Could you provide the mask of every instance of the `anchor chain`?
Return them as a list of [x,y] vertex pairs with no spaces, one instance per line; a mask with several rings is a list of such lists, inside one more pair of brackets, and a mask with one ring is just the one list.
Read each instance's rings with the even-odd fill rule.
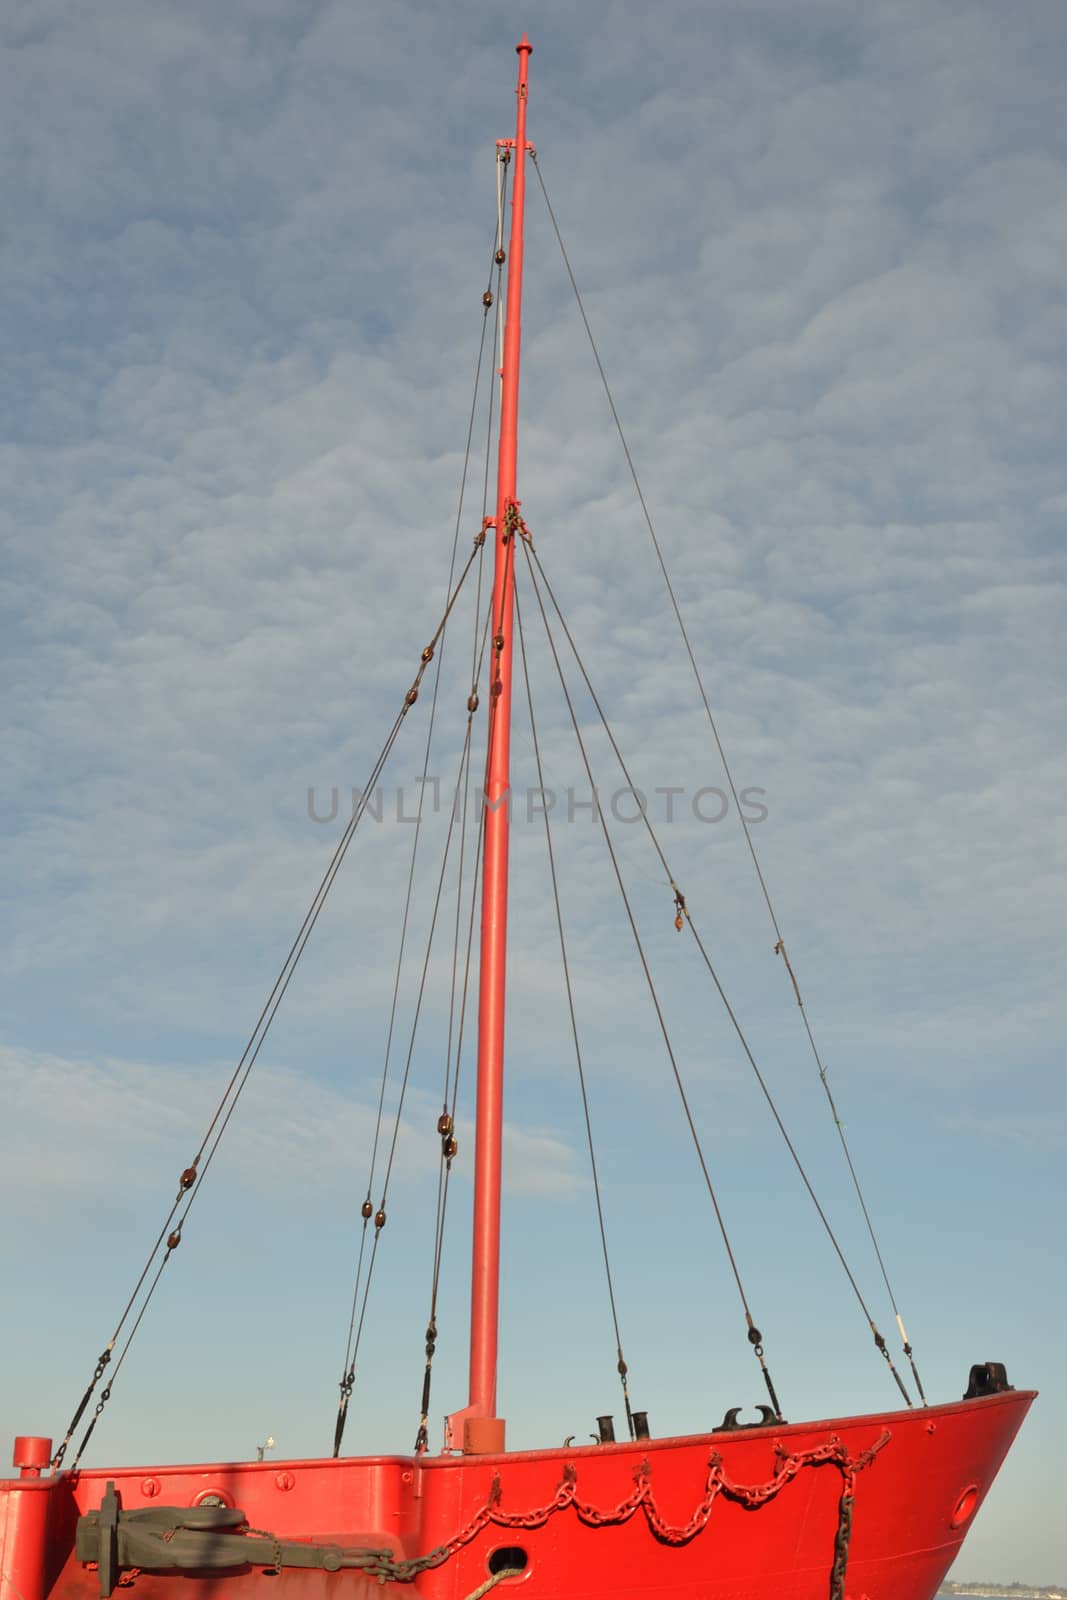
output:
[[477,1536],[487,1526],[529,1530],[541,1528],[557,1513],[572,1507],[579,1520],[592,1528],[625,1524],[641,1509],[656,1540],[675,1547],[687,1545],[706,1528],[715,1501],[720,1494],[752,1511],[774,1499],[802,1470],[831,1464],[842,1474],[842,1485],[834,1543],[829,1600],[845,1600],[845,1582],[852,1529],[856,1478],[892,1439],[886,1429],[868,1449],[853,1457],[835,1434],[824,1444],[798,1453],[776,1446],[777,1467],[771,1478],[762,1484],[743,1485],[726,1476],[719,1451],[710,1451],[704,1495],[686,1523],[672,1525],[659,1509],[652,1487],[652,1467],[645,1457],[633,1471],[634,1490],[613,1507],[601,1509],[579,1498],[577,1466],[566,1462],[555,1496],[543,1506],[523,1512],[509,1512],[501,1509],[502,1489],[499,1474],[494,1476],[486,1505],[450,1540],[425,1556],[401,1562],[387,1555],[364,1569],[381,1581],[409,1582],[424,1572],[440,1566]]
[[887,1429],[864,1451],[852,1457],[836,1434],[808,1450],[790,1452],[779,1442],[775,1448],[775,1471],[763,1484],[740,1484],[727,1477],[719,1451],[710,1450],[703,1495],[686,1522],[672,1524],[658,1507],[653,1488],[653,1469],[646,1456],[633,1468],[631,1493],[613,1506],[599,1507],[579,1497],[577,1465],[566,1461],[555,1495],[543,1505],[523,1511],[503,1510],[501,1476],[494,1474],[486,1504],[449,1540],[420,1558],[398,1559],[389,1549],[305,1543],[282,1539],[275,1532],[249,1527],[241,1510],[233,1507],[161,1507],[125,1512],[111,1482],[98,1510],[78,1520],[75,1546],[78,1559],[99,1564],[101,1600],[106,1600],[121,1581],[120,1570],[156,1571],[169,1569],[222,1570],[269,1561],[275,1574],[285,1567],[334,1571],[352,1567],[381,1582],[407,1583],[446,1562],[490,1525],[506,1529],[540,1530],[556,1514],[571,1507],[580,1522],[592,1528],[620,1526],[642,1511],[656,1541],[674,1547],[686,1546],[706,1528],[719,1494],[751,1511],[764,1506],[805,1469],[834,1466],[842,1478],[832,1560],[829,1600],[845,1600],[845,1583],[852,1530],[856,1479],[892,1438]]

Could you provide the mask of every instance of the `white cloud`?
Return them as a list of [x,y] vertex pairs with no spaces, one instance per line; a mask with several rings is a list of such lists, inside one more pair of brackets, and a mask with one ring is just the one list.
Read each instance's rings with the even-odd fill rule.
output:
[[[128,1164],[145,1196],[184,1149],[280,964],[336,836],[306,816],[306,793],[361,784],[441,607],[493,214],[492,142],[511,116],[512,23],[478,7],[249,4],[80,8],[58,1],[5,11],[2,280],[8,380],[0,407],[0,599],[5,619],[0,863],[7,901],[2,951],[6,1182],[60,1199]],[[537,9],[531,126],[738,780],[767,790],[759,846],[816,1027],[854,1104],[879,1122],[881,1085],[907,1081],[954,1146],[930,1161],[991,1161],[986,1110],[951,1120],[958,1095],[984,1095],[1010,1061],[1009,1148],[1060,1125],[1064,874],[1062,711],[1064,315],[1061,282],[1067,216],[1060,7],[1028,5],[1025,27],[995,4],[692,3],[586,11],[551,0]],[[641,786],[722,783],[658,575],[532,181],[520,490],[539,548]],[[226,1169],[243,1180],[348,1171],[373,1109],[411,833],[394,822],[364,828],[294,986]],[[556,828],[580,1013],[597,1105],[621,1101],[644,1161],[662,1054],[594,829]],[[572,1117],[547,1108],[571,1069],[553,926],[534,832],[517,829],[511,1037],[520,1067],[508,1162],[517,1190],[573,1197],[586,1180]],[[684,800],[664,845],[760,1048],[784,1077],[797,1063],[792,1000],[739,839],[696,820]],[[745,1136],[731,1085],[737,1047],[716,1032],[641,829],[616,830],[660,983],[675,1001],[686,1058],[726,1145]],[[548,783],[585,788],[528,589],[524,595]],[[469,632],[465,616],[450,639],[437,770],[454,771]],[[416,1065],[419,1116],[441,1069],[428,1040],[447,1011],[446,952],[439,948]],[[384,782],[409,784],[421,767],[425,693]],[[401,1144],[405,1174],[429,1167],[414,1112]],[[428,915],[419,908],[402,992],[409,1007]],[[482,515],[478,470],[468,491],[463,548]],[[534,781],[520,708],[516,781]],[[431,875],[443,832],[435,816],[422,851]],[[600,787],[618,780],[594,729]]]
[[[174,1193],[179,1174],[201,1145],[233,1067],[175,1063],[165,1066],[110,1059],[72,1059],[6,1047],[0,1050],[0,1086],[10,1150],[2,1171],[2,1187],[9,1201],[36,1213],[67,1209],[72,1194],[91,1204],[98,1196],[121,1196],[127,1206],[157,1205],[162,1215]],[[369,1168],[376,1118],[376,1100],[349,1097],[301,1072],[273,1065],[256,1065],[215,1160],[214,1184],[262,1192],[289,1208],[310,1193],[316,1206],[351,1195]],[[508,1193],[569,1200],[584,1183],[568,1140],[550,1127],[505,1125]],[[400,1185],[426,1181],[436,1175],[439,1150],[429,1098],[417,1089],[399,1126],[393,1174]],[[395,1082],[386,1101],[377,1182],[381,1182],[395,1120]],[[468,1156],[473,1147],[473,1123],[462,1117],[456,1130]],[[470,1160],[456,1168],[460,1182],[469,1181]]]

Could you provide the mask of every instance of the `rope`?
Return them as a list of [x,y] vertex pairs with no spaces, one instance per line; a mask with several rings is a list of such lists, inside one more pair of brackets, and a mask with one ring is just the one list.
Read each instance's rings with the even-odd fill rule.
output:
[[464,1600],[480,1600],[499,1583],[507,1578],[520,1576],[525,1568],[505,1568],[494,1574],[467,1595]]
[[[612,840],[601,810],[597,807],[597,815],[610,858],[674,1077],[679,1096],[749,1329],[753,1329],[754,1325],[739,1269],[701,1144],[654,982],[619,866]],[[593,774],[545,608],[534,567],[534,558],[525,537],[523,543],[535,595],[577,742],[591,787],[595,791]],[[775,1413],[780,1416],[780,1408],[774,1398]]]
[[[450,850],[455,827],[460,789],[464,785],[471,742],[471,726],[469,722],[461,754],[460,765],[438,879],[437,888],[400,1087],[386,1167],[377,1210],[373,1213],[375,1231],[351,1353],[351,1362],[342,1382],[342,1401],[335,1430],[334,1457],[338,1455],[369,1300],[378,1248],[387,1217],[386,1204],[422,1008]],[[364,1211],[372,1203],[364,1201]]]
[[[485,812],[479,814],[473,849],[475,860],[463,984],[458,1023],[456,1017],[456,988],[460,922],[467,833],[468,795],[465,785],[457,890],[442,1122],[446,1116],[454,1129],[463,1034],[473,941],[474,920],[480,869],[480,845]],[[439,1166],[430,1313],[427,1331],[427,1345],[436,1340],[436,1314],[451,1163],[452,1158],[445,1154],[446,1136],[442,1128],[442,1156]],[[499,315],[502,302],[503,263],[503,221],[508,169],[505,152],[497,151],[497,225],[495,243],[497,321],[494,331],[492,366],[495,371],[503,335]],[[493,609],[490,602],[479,642],[478,618],[480,614],[484,563],[479,561],[468,714],[470,718],[479,705],[479,685]],[[488,507],[496,386],[490,384],[482,485],[482,530],[489,529]],[[419,1437],[425,1446],[426,1412],[430,1395],[426,1381]],[[449,1105],[454,1029],[456,1034],[455,1076]],[[432,1362],[432,1349],[427,1350],[427,1372]]]
[[421,683],[478,551],[473,549],[429,643],[422,651],[418,670],[373,767],[358,806],[354,808],[292,944],[192,1162],[180,1175],[178,1192],[111,1337],[100,1357],[88,1386],[52,1462],[53,1471],[59,1470],[74,1432],[105,1369],[165,1239],[166,1247],[107,1387],[103,1392],[73,1464],[76,1468],[112,1390],[115,1378],[157,1287],[164,1268],[181,1241],[183,1229],[280,1006],[367,807],[367,801],[385,767],[407,713],[418,699]]
[[[616,1346],[617,1361],[630,1437],[636,1438],[627,1384],[628,1366],[624,1357],[610,1261],[588,1099],[563,922],[554,850],[547,806],[542,808],[553,897],[570,1022],[571,1026],[589,1154],[599,1232]],[[532,695],[518,587],[515,592],[516,619],[526,695],[540,794],[545,792],[544,777]]]
[[[385,1099],[411,907],[414,879],[425,807],[425,793],[437,711],[444,654],[444,641],[437,657],[412,847],[407,878],[401,930],[366,1193],[361,1209],[362,1225],[353,1289],[334,1440],[334,1457],[338,1456],[353,1386],[357,1312],[369,1224],[372,1214],[371,1199],[378,1156]],[[494,238],[494,253],[490,261],[487,289],[482,299],[482,317],[446,592],[450,592],[458,548],[485,351],[496,243]],[[477,541],[478,558],[475,618],[480,613],[484,536]],[[490,409],[492,405],[492,389],[490,385]]]
[[[434,1233],[434,1253],[431,1280],[431,1301],[426,1332],[426,1355],[419,1423],[415,1443],[416,1454],[428,1446],[428,1419],[432,1366],[437,1340],[436,1316],[452,1160],[447,1153],[454,1129],[470,974],[485,811],[480,807],[474,842],[475,865],[472,882],[466,953],[456,1041],[455,1070],[449,1105],[449,1085],[452,1074],[452,1044],[455,1016],[461,897],[464,868],[467,818],[467,797],[465,788],[457,894],[443,1108],[439,1124],[442,1140],[442,1153],[439,1161]],[[504,214],[509,164],[507,152],[497,149],[497,227],[495,245],[497,319],[494,331],[493,366],[496,370],[503,339],[502,296],[504,254]],[[479,563],[471,673],[471,692],[468,702],[469,718],[477,708],[482,667],[492,614],[491,599],[479,645],[477,620],[481,607],[483,564]],[[497,386],[490,384],[482,483],[482,529],[489,529],[488,507],[494,419]],[[484,789],[487,784],[488,762],[496,719],[490,718]],[[487,311],[492,299],[488,293],[483,299]]]
[[[700,938],[687,901],[678,886],[659,840],[646,812],[642,809],[640,814],[651,842],[674,893],[678,924],[688,923],[696,941],[697,947],[747,1059],[871,1331],[876,1348],[887,1364],[898,1389],[909,1407],[912,1401],[889,1354],[885,1340],[871,1314],[825,1212],[785,1127],[736,1014],[730,1003],[705,946]],[[583,662],[581,655],[535,549],[526,545],[532,573],[535,564],[609,742],[628,785],[633,788],[632,777]],[[749,1337],[759,1357],[759,1341],[750,1325]],[[769,1389],[774,1390],[764,1366],[764,1377]]]
[[[427,1448],[431,1368],[437,1340],[436,1312],[442,1264],[444,1235],[453,1156],[446,1154],[447,1142],[454,1130],[473,953],[475,922],[481,871],[481,843],[484,835],[485,807],[479,806],[473,847],[474,867],[471,884],[465,958],[455,1048],[455,1069],[451,1076],[451,1099],[448,1099],[449,1070],[446,1064],[446,1096],[444,1110],[438,1126],[442,1134],[442,1157],[439,1163],[438,1188],[430,1309],[426,1337],[426,1359],[420,1417],[415,1446],[416,1454]],[[490,603],[476,667],[475,684],[479,682],[491,616]]]
[[[406,699],[375,765],[359,807],[354,810],[292,946],[217,1109],[196,1157],[181,1175],[178,1192],[107,1346],[98,1360],[95,1372],[52,1462],[53,1471],[60,1469],[72,1436],[101,1377],[165,1238],[166,1248],[93,1417],[79,1447],[73,1465],[75,1470],[110,1396],[112,1386],[157,1287],[164,1268],[181,1240],[183,1227],[252,1070],[358,824],[366,808],[366,795],[372,791],[387,760],[410,702]],[[189,1199],[175,1227],[168,1232],[186,1193]],[[206,1148],[208,1154],[200,1166]]]
[[[498,203],[497,226],[497,250],[498,258],[504,250],[504,219],[506,204],[507,185],[510,165],[510,152],[497,148],[497,199]],[[498,275],[496,342],[498,349],[502,349],[504,337],[504,313],[503,298],[500,292],[500,276]],[[500,385],[502,389],[503,376],[501,372]],[[497,263],[502,267],[501,261]]]
[[828,1080],[828,1073],[819,1051],[756,849],[692,645],[605,371],[535,151],[531,152],[533,164],[599,374],[643,515],[733,800],[734,807],[775,934],[774,952],[782,956],[801,1013],[802,1021],[871,1243],[918,1390],[924,1406],[927,1401],[888,1272]]
[[[462,1042],[473,940],[474,918],[480,869],[480,847],[485,811],[480,807],[473,849],[475,865],[473,874],[461,1005],[458,1019],[454,1080],[452,1073],[452,1052],[453,1030],[456,1023],[456,992],[467,823],[470,767],[469,758],[463,780],[463,813],[460,831],[460,858],[457,877],[448,1038],[442,1112],[437,1125],[441,1140],[436,1200],[430,1306],[427,1323],[424,1378],[415,1448],[417,1455],[428,1447],[428,1421],[432,1366],[438,1334],[436,1316],[442,1264],[445,1223],[452,1165],[457,1148],[454,1135]],[[477,691],[491,619],[491,605],[487,611],[468,704],[468,742],[471,735],[471,723],[479,702]]]

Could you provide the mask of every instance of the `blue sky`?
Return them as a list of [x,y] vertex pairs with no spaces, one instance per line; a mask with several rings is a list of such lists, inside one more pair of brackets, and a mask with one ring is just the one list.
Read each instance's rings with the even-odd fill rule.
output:
[[[1043,1396],[969,1541],[959,1575],[1052,1582],[1067,1572],[1054,1486],[1065,1407],[1054,1332],[1066,1313],[1060,1267],[1067,1115],[1062,1078],[1065,486],[1067,143],[1061,108],[1067,25],[1061,5],[824,0],[515,7],[256,3],[9,4],[3,16],[0,477],[3,765],[0,770],[3,1272],[14,1306],[0,1395],[2,1432],[61,1432],[329,857],[336,831],[307,812],[362,781],[441,609],[495,207],[493,141],[511,131],[516,37],[532,37],[530,126],[739,783],[766,791],[756,839],[931,1397],[958,1397],[971,1361],[995,1358]],[[243,1456],[269,1432],[288,1455],[325,1450],[331,1431],[411,830],[387,817],[362,831],[112,1401],[92,1459]],[[762,1398],[595,830],[581,819],[557,833],[634,1400],[661,1434],[717,1423],[727,1406]],[[531,193],[519,491],[542,556],[642,787],[723,783],[543,207]],[[548,1443],[620,1408],[539,838],[516,828],[502,1404],[516,1443]],[[619,840],[785,1410],[794,1419],[893,1405],[893,1392],[689,950],[639,828]],[[670,859],[886,1332],[892,1323],[854,1217],[821,1095],[734,818],[702,824],[685,801],[663,833]],[[409,1448],[418,1421],[445,978],[433,966],[350,1437],[354,1449]],[[459,1177],[448,1258],[434,1416],[464,1402],[467,1180]],[[584,778],[530,618],[547,781],[562,792]],[[455,772],[470,615],[462,615],[435,763]],[[425,724],[413,718],[384,783],[390,798],[420,770]],[[516,781],[535,781],[520,716]],[[441,814],[427,824],[424,863],[441,847]]]

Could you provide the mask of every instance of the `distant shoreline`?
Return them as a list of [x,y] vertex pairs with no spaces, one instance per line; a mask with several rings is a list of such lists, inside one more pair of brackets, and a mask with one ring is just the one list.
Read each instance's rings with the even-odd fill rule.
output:
[[981,1600],[1025,1600],[1067,1600],[1067,1585],[1031,1586],[1015,1583],[1008,1585],[1000,1585],[988,1583],[966,1583],[953,1581],[944,1583],[938,1593],[938,1600],[947,1600],[951,1597],[977,1597]]

